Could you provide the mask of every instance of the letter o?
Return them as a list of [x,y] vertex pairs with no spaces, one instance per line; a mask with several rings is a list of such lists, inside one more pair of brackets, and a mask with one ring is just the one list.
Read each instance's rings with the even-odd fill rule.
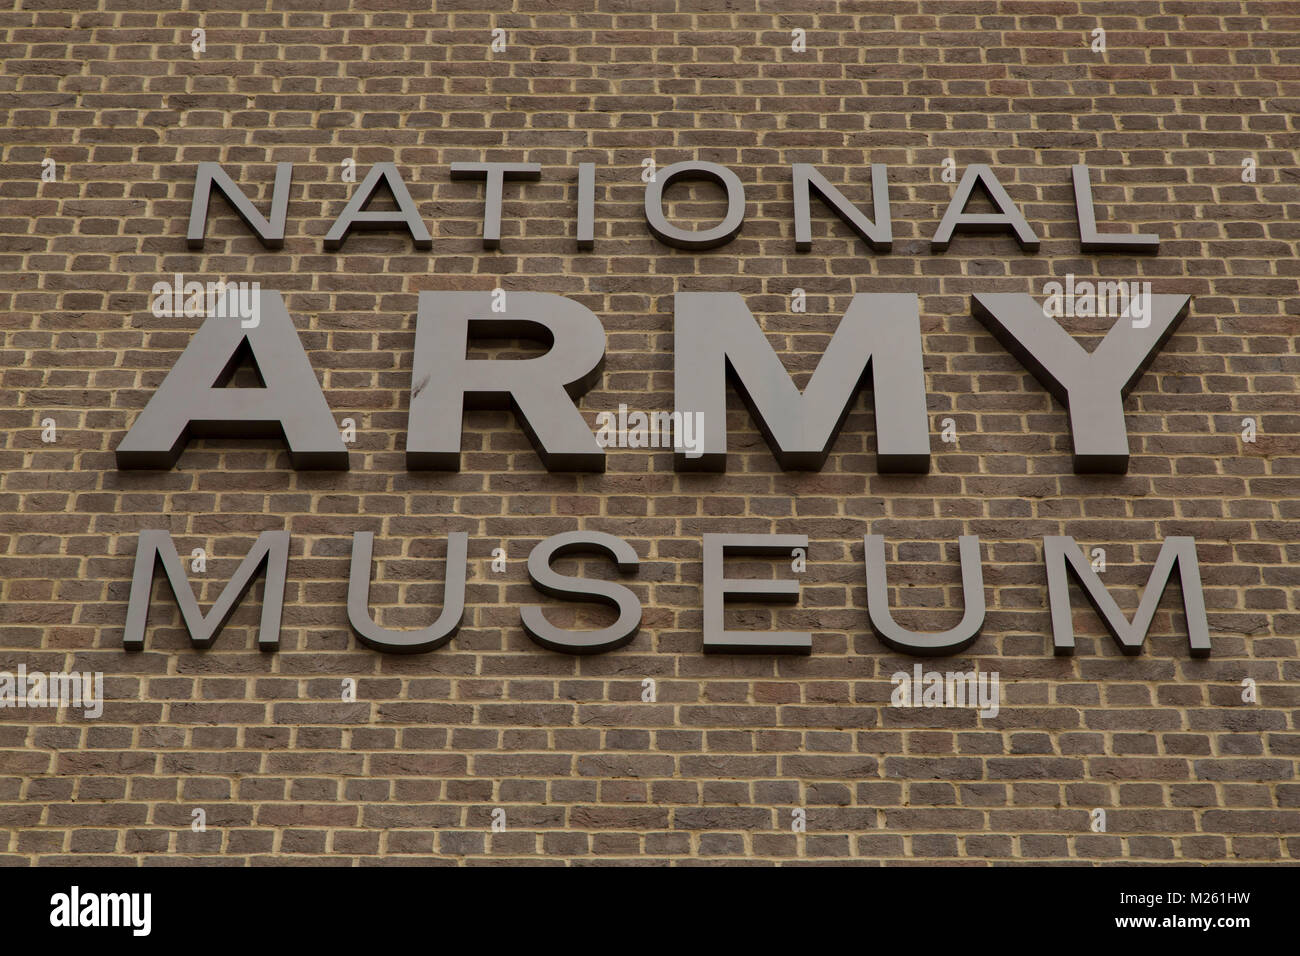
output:
[[[739,232],[743,224],[745,209],[744,185],[730,169],[714,163],[688,161],[674,164],[659,172],[655,179],[646,185],[645,200],[645,214],[650,231],[662,242],[673,247],[688,250],[702,250],[718,247],[731,241]],[[726,191],[728,208],[726,216],[719,225],[704,231],[685,230],[670,224],[664,214],[662,202],[663,194],[675,179],[712,180]]]

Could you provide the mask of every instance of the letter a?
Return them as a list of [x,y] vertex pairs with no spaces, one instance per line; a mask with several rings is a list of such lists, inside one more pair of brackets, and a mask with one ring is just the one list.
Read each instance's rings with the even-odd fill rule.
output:
[[[173,466],[192,435],[243,438],[282,435],[289,447],[290,461],[295,469],[348,469],[348,453],[279,292],[263,291],[260,297],[260,323],[247,329],[237,319],[215,316],[206,319],[117,448],[115,457],[119,469],[165,469]],[[265,383],[263,388],[220,388],[233,371],[245,342]]]

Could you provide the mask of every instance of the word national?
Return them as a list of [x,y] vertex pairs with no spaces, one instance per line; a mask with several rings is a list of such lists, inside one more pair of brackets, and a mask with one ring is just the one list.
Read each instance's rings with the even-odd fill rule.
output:
[[[744,185],[735,172],[724,166],[704,161],[682,161],[656,171],[652,162],[641,175],[645,183],[644,212],[649,231],[660,241],[675,248],[702,251],[726,245],[742,231],[746,212]],[[876,252],[890,252],[893,240],[887,165],[871,164],[873,220],[856,207],[812,164],[796,163],[791,166],[795,250],[811,251],[811,198],[814,193]],[[955,232],[1008,232],[1029,253],[1039,250],[1039,238],[987,164],[971,164],[965,171],[930,243],[933,252],[947,249]],[[407,230],[417,248],[432,249],[433,240],[395,164],[375,163],[324,236],[326,250],[339,250],[352,230]],[[267,248],[283,248],[293,163],[278,162],[269,218],[263,216],[219,163],[205,162],[198,164],[186,240],[190,249],[203,249],[210,196],[214,185]],[[542,175],[541,164],[524,162],[459,162],[450,164],[450,179],[484,181],[483,247],[500,248],[505,184],[510,181],[538,181]],[[1078,163],[1070,169],[1082,252],[1158,252],[1159,237],[1153,234],[1098,233],[1088,165]],[[725,190],[727,210],[720,224],[701,230],[684,229],[669,222],[663,207],[665,193],[674,182],[708,180]],[[577,170],[576,244],[579,249],[593,249],[595,241],[596,164],[580,163]],[[964,212],[977,187],[982,190],[996,210],[993,214]],[[398,209],[387,211],[367,208],[382,186],[390,193]]]

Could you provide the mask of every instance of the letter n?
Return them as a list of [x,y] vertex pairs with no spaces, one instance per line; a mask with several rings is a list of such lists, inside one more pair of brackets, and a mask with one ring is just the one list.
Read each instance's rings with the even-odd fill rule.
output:
[[1132,621],[1128,621],[1091,566],[1089,559],[1070,536],[1045,536],[1044,547],[1055,654],[1073,655],[1075,647],[1068,579],[1069,572],[1083,588],[1089,601],[1126,655],[1140,654],[1159,603],[1177,564],[1192,657],[1209,657],[1211,650],[1204,599],[1194,539],[1186,536],[1169,537],[1164,540]]
[[144,530],[139,536],[123,640],[125,649],[142,651],[153,580],[160,562],[175,598],[194,647],[210,647],[252,585],[258,571],[264,564],[266,580],[258,639],[258,647],[265,651],[278,650],[281,614],[286,580],[290,536],[288,531],[267,530],[261,533],[208,613],[201,612],[169,532],[164,530]]
[[727,450],[726,417],[726,375],[727,369],[782,469],[819,469],[826,460],[836,436],[868,374],[872,383],[878,444],[876,463],[881,472],[925,473],[929,470],[930,456],[918,299],[915,293],[856,294],[805,389],[801,394],[739,294],[731,292],[689,292],[675,294],[675,410],[703,415],[702,455],[692,460],[679,450],[676,459],[678,469],[724,470]]
[[187,246],[191,249],[203,249],[209,201],[213,185],[224,195],[241,218],[256,235],[265,247],[273,249],[283,248],[285,227],[293,164],[288,162],[277,164],[270,219],[264,218],[229,175],[216,162],[203,162],[198,165],[187,233]]
[[892,247],[892,231],[888,192],[887,167],[883,164],[871,164],[872,192],[875,222],[870,221],[854,206],[812,164],[796,163],[792,167],[795,219],[795,248],[799,251],[809,251],[812,244],[810,198],[813,191],[817,192],[839,217],[844,221],[876,252],[889,252]]

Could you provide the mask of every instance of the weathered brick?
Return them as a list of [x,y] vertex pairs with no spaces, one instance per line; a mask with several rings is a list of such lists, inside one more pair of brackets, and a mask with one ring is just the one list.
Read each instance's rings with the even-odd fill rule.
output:
[[[791,50],[789,12],[742,0],[703,13],[680,0],[617,0],[585,13],[525,0],[506,18],[481,0],[439,0],[433,11],[327,9],[207,19],[207,52],[196,58],[167,10],[51,18],[43,3],[5,13],[0,203],[0,666],[104,671],[104,715],[0,708],[0,854],[27,864],[624,864],[710,862],[1294,862],[1300,855],[1297,634],[1300,630],[1300,373],[1294,122],[1300,18],[1165,0],[1082,18],[1047,2],[938,12],[915,0],[862,9],[801,9],[808,49]],[[688,290],[740,292],[800,388],[805,388],[855,292],[918,294],[931,425],[934,464],[926,476],[879,475],[873,395],[855,400],[821,470],[782,472],[736,390],[728,391],[729,456],[725,475],[677,472],[666,449],[610,449],[602,476],[547,471],[509,410],[468,410],[459,473],[407,472],[404,461],[418,292],[497,289],[567,294],[597,313],[608,335],[601,382],[577,402],[588,423],[609,409],[668,410],[673,402],[673,293]],[[282,293],[333,414],[356,425],[349,472],[294,472],[279,439],[193,438],[172,470],[118,471],[112,452],[191,338],[198,320],[150,315],[152,284],[175,275],[255,279]],[[972,292],[1033,292],[1067,273],[1195,293],[1188,316],[1124,400],[1132,460],[1125,476],[1074,475],[1068,413],[970,313]],[[260,581],[210,650],[192,649],[166,585],[156,582],[145,652],[120,647],[137,533],[160,527],[210,560],[190,581],[207,609],[261,530],[293,533],[280,653],[256,650]],[[1125,656],[1075,588],[1076,655],[1052,656],[1041,537],[1055,533],[1108,552],[1104,583],[1131,617],[1163,538],[1196,535],[1215,655],[1191,661],[1180,604],[1166,594],[1141,654]],[[527,553],[545,535],[583,527],[623,536],[638,552],[642,629],[629,646],[583,658],[540,649],[521,632],[517,605],[540,602],[557,625],[603,627],[606,610],[540,598],[527,580]],[[713,532],[798,533],[811,538],[797,606],[730,607],[731,627],[812,631],[811,657],[702,655],[701,534]],[[669,249],[646,230],[642,159],[723,162],[745,183],[746,222],[732,243],[701,253]],[[888,537],[890,604],[903,626],[944,629],[961,617],[956,537],[981,535],[987,615],[980,640],[954,658],[908,658],[884,647],[868,627],[861,534]],[[375,532],[371,611],[385,628],[425,627],[441,609],[447,531],[471,537],[465,615],[455,640],[431,654],[382,655],[353,641],[345,609],[352,532]],[[938,255],[928,241],[952,194],[944,160],[991,164],[1042,240],[1030,257],[1008,235],[959,235]],[[337,251],[321,241],[352,192],[341,163],[396,162],[434,243],[422,251],[399,231],[357,232]],[[813,163],[867,214],[872,162],[888,164],[894,249],[875,252],[819,200],[812,203],[812,252],[794,250],[789,164]],[[222,198],[212,201],[203,251],[184,242],[196,163],[217,160],[265,212],[277,161],[296,163],[283,249],[264,249]],[[1001,712],[890,707],[890,675],[913,664],[1001,673]],[[500,249],[482,247],[482,185],[450,180],[448,164],[482,159],[540,163],[542,181],[506,185]],[[1159,233],[1158,256],[1081,253],[1067,167],[1089,162],[1100,230]],[[726,213],[719,189],[687,181],[666,199],[674,223],[708,229]],[[597,163],[595,247],[576,248],[577,162]],[[533,342],[472,341],[474,358],[540,355]],[[1061,320],[1090,349],[1110,320]],[[783,563],[738,560],[730,574],[783,575]],[[507,52],[485,50],[495,23],[509,30]],[[1107,53],[1088,49],[1094,25],[1108,28]],[[582,559],[585,574],[613,578],[606,560]],[[1092,809],[1107,810],[1107,832],[1091,832]],[[228,385],[258,384],[247,366]]]

